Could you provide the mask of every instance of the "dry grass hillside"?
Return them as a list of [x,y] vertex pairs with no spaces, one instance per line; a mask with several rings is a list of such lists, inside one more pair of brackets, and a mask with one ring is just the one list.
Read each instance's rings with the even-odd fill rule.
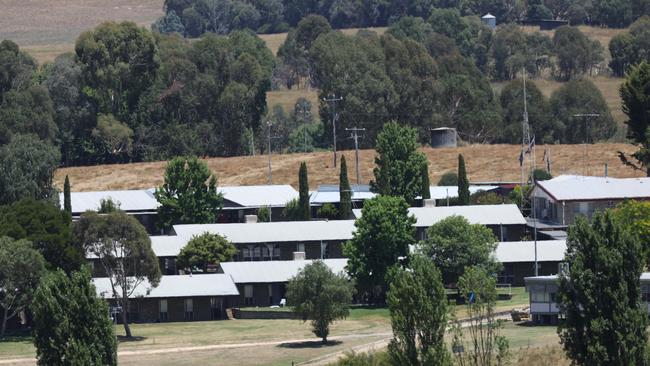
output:
[[[472,182],[491,181],[520,181],[520,171],[518,159],[520,147],[515,145],[471,145],[466,147],[437,149],[424,148],[430,163],[431,183],[435,184],[443,173],[457,169],[457,153],[462,153],[465,158],[469,177]],[[55,176],[56,185],[61,189],[65,175],[69,175],[73,191],[129,189],[150,188],[161,184],[166,162],[151,162],[120,165],[111,165],[65,168],[57,170]],[[586,159],[584,145],[565,145],[537,146],[537,164],[542,165],[543,152],[546,147],[551,150],[552,170],[553,175],[566,174],[579,174],[600,175],[604,174],[604,165],[608,164],[610,176],[619,177],[641,176],[641,173],[623,166],[617,158],[616,152],[620,150],[631,152],[634,147],[624,144],[603,144],[588,145]],[[290,184],[297,188],[298,170],[301,161],[306,161],[308,166],[310,187],[315,188],[318,184],[329,183],[338,183],[338,169],[332,166],[332,152],[314,152],[316,153],[272,155],[273,177],[273,184]],[[268,183],[268,155],[207,159],[210,168],[218,174],[220,185],[248,185]],[[372,177],[373,161],[375,154],[374,150],[361,150],[360,155],[361,183],[367,183]],[[348,165],[351,182],[355,181],[354,164],[354,151],[344,151]]]
[[80,33],[108,20],[121,21],[131,21],[148,28],[154,20],[163,14],[163,0],[56,0],[0,0],[0,39],[12,39],[29,52],[40,62],[53,60],[58,54],[73,50],[75,41]]

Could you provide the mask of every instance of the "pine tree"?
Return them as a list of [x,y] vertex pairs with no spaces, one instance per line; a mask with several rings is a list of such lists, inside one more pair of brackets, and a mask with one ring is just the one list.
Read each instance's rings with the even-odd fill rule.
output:
[[68,212],[70,215],[72,211],[71,204],[71,189],[68,175],[66,175],[64,183],[64,211]]
[[301,215],[301,220],[307,221],[311,219],[311,215],[309,199],[309,192],[308,175],[306,163],[302,162],[300,166],[299,173],[299,204]]
[[422,164],[421,169],[421,178],[422,180],[421,195],[423,202],[423,204],[425,199],[429,199],[431,198],[430,191],[430,182],[429,178],[428,161],[424,164]]
[[462,155],[463,154],[459,154],[458,159],[458,205],[469,205],[470,201],[469,182],[467,177],[464,159]]
[[340,218],[345,220],[350,218],[352,214],[352,201],[351,203],[352,194],[350,185],[347,174],[347,166],[345,156],[342,156],[340,166],[340,179],[339,183],[340,199],[340,203],[339,212]]

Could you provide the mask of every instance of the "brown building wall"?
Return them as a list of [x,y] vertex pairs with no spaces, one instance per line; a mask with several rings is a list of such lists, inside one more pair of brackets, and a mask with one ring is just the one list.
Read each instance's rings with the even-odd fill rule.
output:
[[[167,322],[171,322],[188,321],[192,320],[197,321],[203,321],[221,319],[225,319],[225,309],[231,305],[237,297],[236,296],[222,297],[214,297],[222,300],[222,307],[216,313],[215,319],[213,319],[211,305],[210,301],[212,297],[191,297],[193,304],[193,316],[190,320],[185,318],[185,300],[189,298],[166,298],[167,302]],[[143,323],[160,322],[160,302],[161,298],[138,298],[129,300],[129,320],[136,323]],[[116,305],[115,301],[109,301],[112,307]],[[118,321],[120,320],[118,315]]]

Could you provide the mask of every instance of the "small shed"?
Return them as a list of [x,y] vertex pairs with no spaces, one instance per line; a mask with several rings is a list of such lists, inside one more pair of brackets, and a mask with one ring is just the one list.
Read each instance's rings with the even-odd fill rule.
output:
[[447,127],[442,127],[440,128],[431,129],[431,145],[433,148],[452,147],[457,147],[457,134],[456,129]]
[[496,17],[493,15],[489,13],[488,13],[481,17],[482,22],[488,27],[493,30],[496,28]]

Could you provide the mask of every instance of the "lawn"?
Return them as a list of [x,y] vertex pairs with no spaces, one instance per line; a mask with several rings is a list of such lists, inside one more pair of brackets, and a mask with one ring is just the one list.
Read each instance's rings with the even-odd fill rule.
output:
[[[226,363],[227,355],[238,358],[238,364],[279,364],[286,364],[292,361],[304,361],[331,352],[337,352],[361,344],[385,338],[390,331],[390,325],[386,309],[353,309],[348,319],[333,323],[329,337],[344,336],[344,338],[323,348],[317,343],[291,342],[291,340],[314,339],[309,324],[298,320],[234,320],[203,322],[190,322],[139,324],[131,325],[134,340],[120,341],[118,351],[129,353],[120,355],[120,364],[183,364],[182,360],[187,358],[187,353],[177,355],[166,353],[155,353],[164,350],[191,347],[200,347],[196,352],[192,350],[192,363],[212,359],[218,364]],[[34,357],[35,353],[30,336],[9,338],[0,343],[0,361],[8,359]],[[121,338],[124,334],[124,328],[119,324],[116,328],[116,334]],[[225,345],[225,349],[200,349],[204,346]],[[255,347],[255,352],[242,352],[239,348],[250,348]],[[250,343],[263,343],[258,345],[241,345]]]

